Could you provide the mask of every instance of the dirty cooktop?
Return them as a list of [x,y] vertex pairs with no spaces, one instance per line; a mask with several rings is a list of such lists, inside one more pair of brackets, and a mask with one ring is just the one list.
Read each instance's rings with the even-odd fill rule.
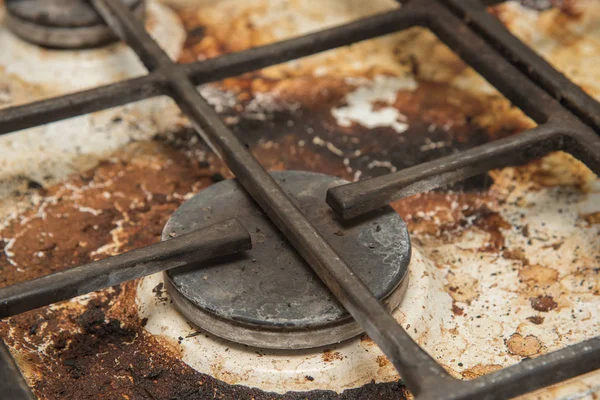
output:
[[[580,162],[563,153],[555,153],[521,167],[496,170],[442,190],[418,195],[391,204],[407,224],[413,247],[409,287],[403,302],[394,315],[411,336],[454,376],[470,379],[600,334],[600,183]],[[351,181],[384,174],[520,132],[535,125],[424,28],[415,28],[206,86],[200,90],[268,170],[306,170],[335,176]],[[45,140],[29,147],[34,135],[0,137],[3,162],[2,206],[4,251],[0,253],[0,286],[5,286],[157,242],[168,218],[190,195],[231,176],[227,168],[195,135],[173,103],[161,98],[54,124],[44,131]],[[364,368],[350,379],[324,382],[318,374],[304,375],[283,382],[259,384],[260,378],[227,367],[226,357],[249,356],[256,365],[273,363],[278,354],[232,345],[200,368],[186,352],[186,342],[212,339],[186,325],[179,333],[165,332],[140,310],[137,281],[123,285],[0,321],[0,331],[36,395],[43,399],[74,398],[158,398],[349,399],[410,397],[392,366],[366,334],[349,344],[330,346],[305,356],[327,368],[348,358],[348,346],[369,353]],[[151,1],[148,26],[159,34],[170,21],[180,20],[184,29],[171,35],[166,47],[176,49],[179,39],[184,49],[170,53],[184,63],[279,40],[397,7],[395,1],[321,1],[317,12],[310,2],[248,1],[198,1],[167,1],[173,12]],[[513,32],[594,97],[600,100],[600,32],[600,3],[584,1],[566,1],[542,11],[512,1],[490,10]],[[20,77],[12,64],[20,61],[0,54],[0,106],[8,106],[75,90],[48,80]],[[598,390],[598,372],[546,390],[544,394],[587,393]],[[105,142],[97,146],[86,144],[80,132],[92,132]],[[164,288],[156,284],[151,298],[164,303]],[[116,44],[102,50],[109,61],[121,48]],[[0,42],[12,46],[7,31],[0,31]],[[53,50],[41,55],[53,63]],[[123,78],[118,72],[106,80]]]

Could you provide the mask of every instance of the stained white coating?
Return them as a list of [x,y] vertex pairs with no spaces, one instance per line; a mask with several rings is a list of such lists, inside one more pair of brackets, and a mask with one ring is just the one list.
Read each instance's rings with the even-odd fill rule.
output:
[[[509,366],[523,358],[508,351],[506,343],[514,333],[534,337],[540,342],[540,354],[595,336],[600,332],[600,302],[581,281],[598,256],[598,225],[583,224],[580,216],[600,211],[600,184],[595,180],[586,194],[574,188],[544,188],[535,192],[524,186],[512,193],[505,204],[492,207],[514,227],[503,231],[507,248],[522,248],[530,263],[557,270],[558,277],[549,290],[559,302],[559,310],[544,314],[544,324],[538,325],[525,322],[533,315],[528,296],[530,289],[519,283],[517,261],[478,251],[490,234],[475,227],[470,227],[446,244],[435,239],[413,244],[414,251],[409,274],[410,282],[405,299],[394,315],[414,339],[457,377],[480,366]],[[281,393],[292,390],[330,389],[338,391],[375,381],[380,382],[398,379],[396,372],[370,340],[354,339],[328,349],[288,352],[263,351],[233,344],[195,330],[174,309],[165,298],[157,299],[152,290],[160,281],[162,275],[153,275],[140,281],[137,299],[141,317],[148,317],[147,331],[180,341],[184,361],[194,368],[228,382],[252,386]],[[71,172],[86,168],[108,153],[135,139],[146,139],[159,132],[173,129],[183,123],[178,110],[168,99],[150,100],[0,137],[0,183],[21,174],[42,181],[48,173],[58,180]],[[15,38],[0,25],[0,108],[140,75],[145,71],[130,50],[120,44],[105,49],[63,53],[38,49]],[[330,110],[340,127],[358,124],[371,128],[389,126],[401,134],[410,122],[393,106],[398,90],[416,90],[414,77],[380,77],[362,83],[346,97],[347,105]],[[569,75],[583,84],[594,94],[598,95],[595,62],[597,39],[576,42],[577,50],[590,57],[561,57],[559,44],[539,31],[546,21],[538,14],[511,2],[503,11],[512,28],[541,53],[559,64],[577,63],[578,68],[566,69]],[[176,58],[185,38],[183,28],[173,13],[154,2],[149,2],[149,30],[171,56]],[[538,398],[581,398],[599,390],[597,372],[543,393]],[[278,35],[288,36],[346,21],[344,10],[352,18],[360,15],[336,0],[340,12],[332,12],[332,20],[301,18],[301,12],[291,15],[295,28]],[[478,76],[467,74],[452,78],[456,87],[495,94]],[[447,288],[454,283],[474,291],[455,304],[465,311],[463,316],[451,314],[453,300]],[[325,54],[316,61],[324,65],[315,74],[325,76],[340,65],[323,63],[330,55]],[[599,31],[585,14],[576,30],[586,29],[591,36]],[[361,1],[359,6],[381,12],[395,3],[377,1],[377,8]],[[344,64],[352,70],[354,63],[380,63],[381,59],[364,57]],[[335,154],[341,152],[334,145],[315,136],[315,144],[323,146]],[[11,263],[11,243],[8,239],[3,251]],[[514,226],[528,224],[529,239]],[[232,104],[236,98],[213,92]],[[266,27],[273,24],[273,20],[256,19]],[[382,55],[394,58],[384,46],[380,46]],[[597,278],[584,283],[600,288]],[[241,9],[240,3],[228,2],[233,9]],[[273,5],[273,18],[281,19]],[[380,39],[381,44],[390,42],[389,37]],[[108,247],[96,252],[110,251]]]
[[[11,193],[19,182],[15,182],[14,177],[25,177],[44,183],[57,181],[71,173],[91,167],[104,156],[134,140],[146,140],[158,133],[171,129],[181,123],[180,113],[171,100],[164,96],[33,128],[0,137],[0,198]],[[0,107],[4,107],[90,88],[145,74],[145,70],[131,49],[120,43],[97,49],[76,51],[48,50],[25,42],[12,34],[0,22]],[[185,39],[185,32],[176,15],[171,10],[151,0],[148,4],[147,28],[169,55],[174,58],[178,57]]]

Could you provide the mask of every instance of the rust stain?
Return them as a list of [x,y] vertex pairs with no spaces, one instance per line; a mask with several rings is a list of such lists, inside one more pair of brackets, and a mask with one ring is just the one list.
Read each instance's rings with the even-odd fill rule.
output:
[[547,312],[557,308],[558,304],[554,300],[552,296],[546,295],[542,295],[530,298],[530,303],[532,308],[537,311],[543,312]]
[[322,354],[321,356],[323,361],[329,363],[333,362],[336,360],[341,360],[343,359],[343,355],[341,353],[334,351],[329,350],[325,350]]
[[390,365],[390,361],[384,356],[377,356],[377,364],[378,364],[380,368],[386,367],[386,366]]
[[461,374],[464,379],[471,380],[479,377],[502,369],[502,365],[492,364],[486,365],[482,364],[478,364],[474,366],[461,372]]
[[600,224],[600,212],[594,212],[596,213],[583,214],[579,216],[584,219],[586,223],[591,224],[589,225],[596,224]]
[[530,263],[525,253],[524,249],[520,248],[508,248],[503,251],[503,256],[504,258],[521,262],[524,266],[526,266]]
[[464,309],[460,307],[454,303],[452,305],[452,311],[454,315],[458,316],[462,316],[464,313]]
[[447,276],[448,283],[445,288],[453,299],[458,302],[469,304],[474,300],[479,297],[480,289],[478,280],[466,274],[456,274],[451,271]]
[[506,341],[506,345],[510,353],[524,357],[530,357],[539,354],[542,349],[542,344],[536,336],[532,335],[528,335],[524,337],[520,333],[515,333]]
[[532,316],[527,318],[527,320],[534,324],[539,325],[541,325],[544,321],[544,317],[539,315],[535,315],[537,316]]

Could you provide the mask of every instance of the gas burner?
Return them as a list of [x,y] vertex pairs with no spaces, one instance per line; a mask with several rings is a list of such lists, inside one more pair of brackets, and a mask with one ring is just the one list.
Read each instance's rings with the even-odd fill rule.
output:
[[[68,49],[97,47],[117,40],[117,37],[98,14],[89,1],[81,0],[5,0],[6,10],[5,24],[16,34],[27,41],[47,47]],[[122,0],[131,9],[138,18],[144,18],[145,2],[141,0]]]
[[[168,221],[163,232],[164,240],[231,218],[237,218],[252,235],[253,247],[251,251],[209,262],[165,272],[166,287],[177,308],[191,321],[208,332],[231,341],[264,348],[283,349],[313,348],[343,341],[359,334],[363,331],[338,302],[320,280],[252,200],[236,180],[226,180],[207,188],[183,204]],[[331,187],[347,183],[343,180],[322,174],[298,171],[284,171],[271,174],[338,253],[346,255],[349,265],[375,295],[391,309],[395,309],[403,298],[410,255],[410,243],[406,226],[399,216],[389,206],[359,221],[341,222],[325,202],[326,191]]]

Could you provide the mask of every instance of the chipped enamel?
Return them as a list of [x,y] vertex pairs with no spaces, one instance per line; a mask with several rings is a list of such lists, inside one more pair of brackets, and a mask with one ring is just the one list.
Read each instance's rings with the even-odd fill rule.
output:
[[[407,118],[392,105],[396,98],[397,92],[401,90],[414,91],[417,87],[417,82],[412,76],[406,77],[394,77],[376,76],[375,79],[369,82],[365,85],[360,86],[354,91],[346,95],[346,99],[347,106],[332,109],[331,112],[339,126],[348,127],[353,123],[357,123],[369,128],[384,127],[388,126],[394,129],[398,133],[403,133],[408,129]],[[386,106],[376,107],[376,104],[384,104]]]

